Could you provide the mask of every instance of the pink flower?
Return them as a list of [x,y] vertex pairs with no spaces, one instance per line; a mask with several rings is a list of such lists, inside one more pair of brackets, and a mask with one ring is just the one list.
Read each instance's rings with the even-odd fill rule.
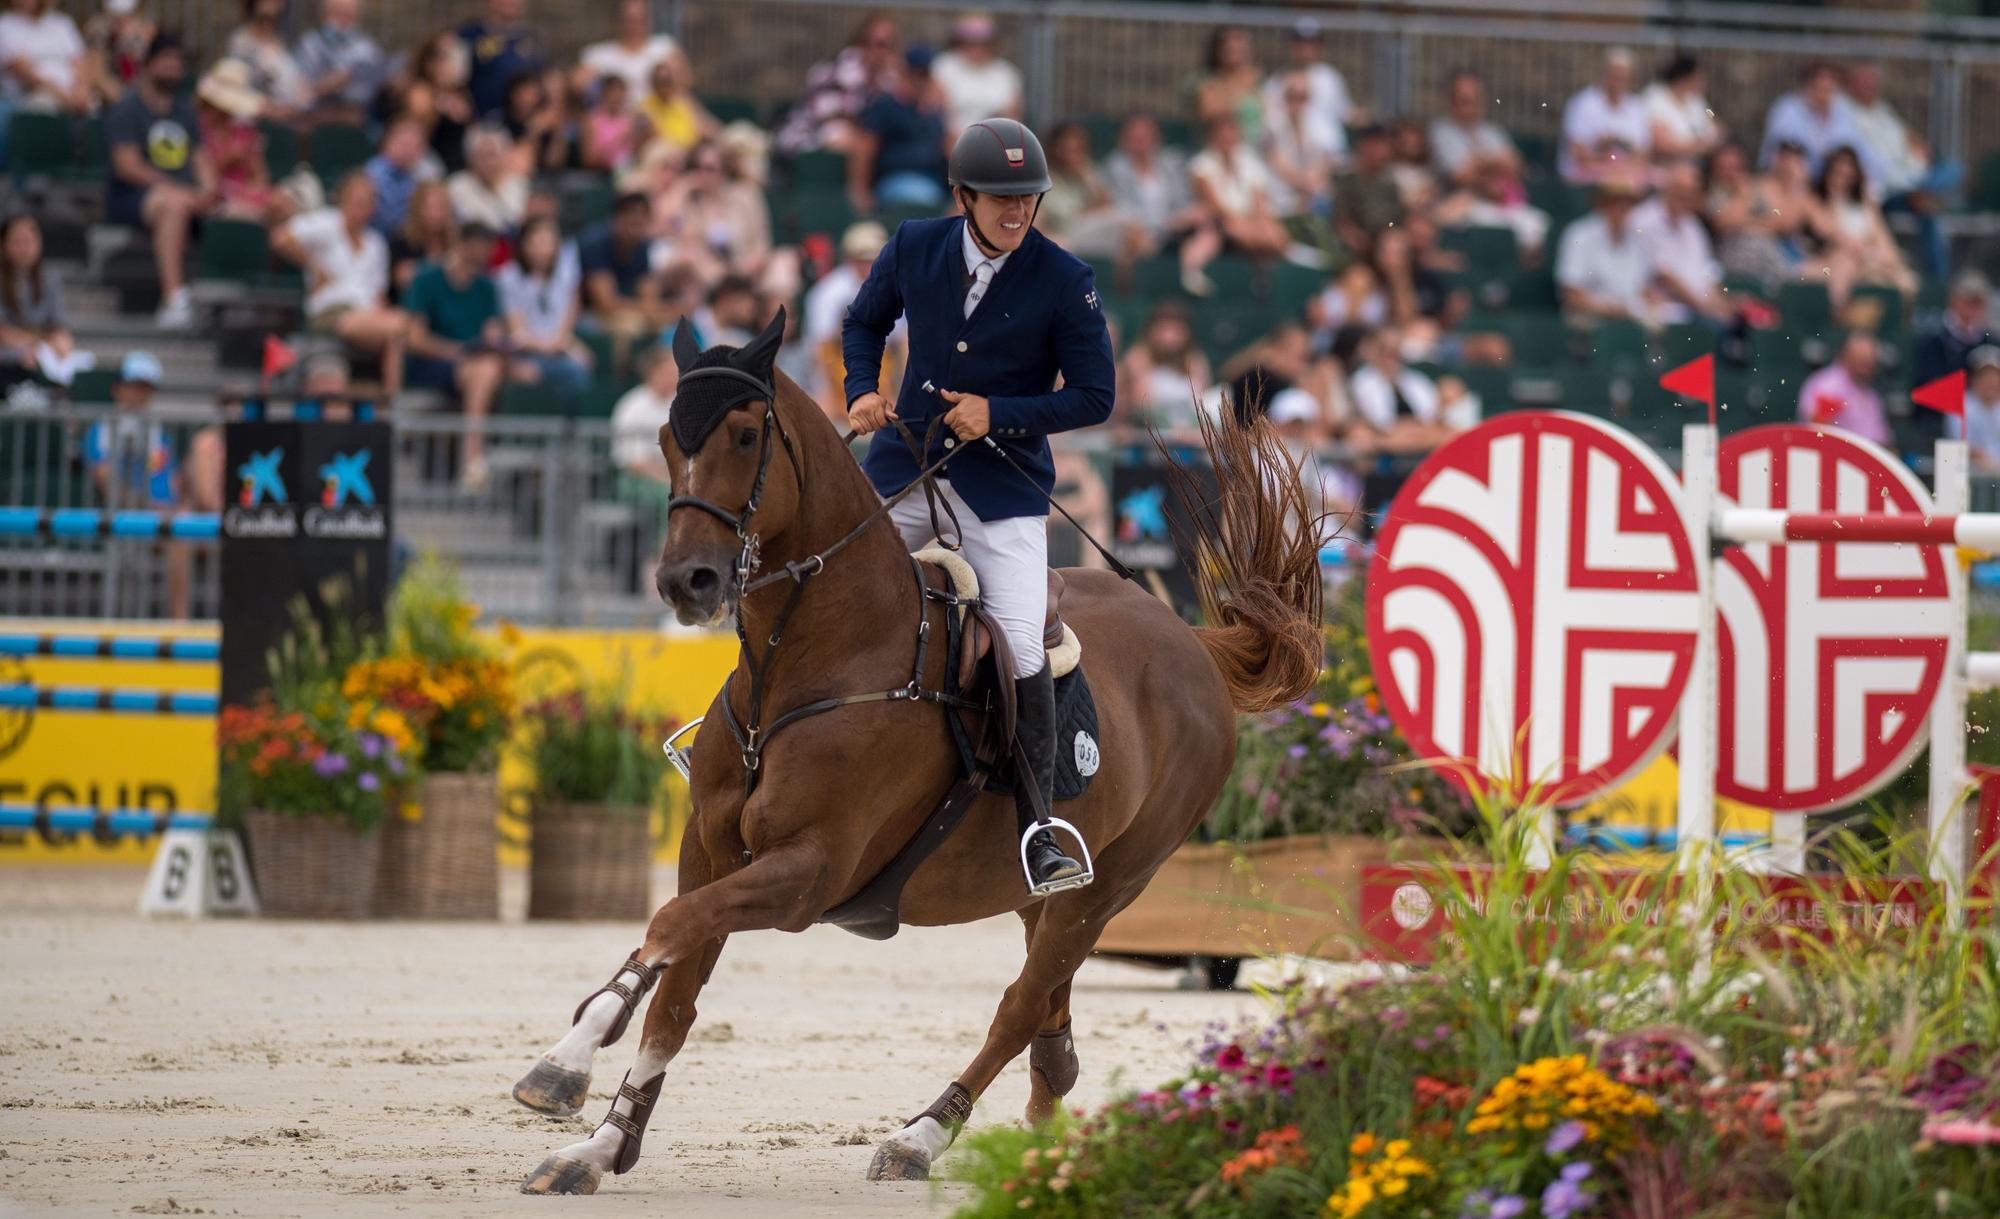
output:
[[1922,1136],[1946,1144],[1965,1146],[1986,1145],[2000,1145],[2000,1125],[1988,1120],[1969,1118],[1959,1118],[1948,1120],[1935,1120],[1924,1123],[1921,1129]]
[[1247,1060],[1246,1054],[1240,1045],[1231,1043],[1218,1054],[1215,1064],[1217,1069],[1226,1073],[1235,1073],[1243,1068]]
[[1266,1087],[1274,1090],[1287,1091],[1291,1088],[1294,1076],[1290,1067],[1282,1064],[1272,1064],[1263,1069],[1263,1081]]

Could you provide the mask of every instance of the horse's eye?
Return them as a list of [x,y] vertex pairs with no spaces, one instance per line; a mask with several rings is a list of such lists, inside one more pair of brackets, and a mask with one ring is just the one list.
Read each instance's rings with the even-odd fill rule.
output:
[[746,427],[739,432],[738,445],[739,449],[747,451],[755,445],[757,437],[757,432],[755,428]]

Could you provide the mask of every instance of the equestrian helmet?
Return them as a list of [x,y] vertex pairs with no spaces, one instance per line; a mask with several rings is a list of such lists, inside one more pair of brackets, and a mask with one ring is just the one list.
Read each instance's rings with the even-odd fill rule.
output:
[[958,138],[949,157],[948,178],[951,186],[996,196],[1038,195],[1050,190],[1051,180],[1045,153],[1035,134],[1021,122],[1008,118],[990,118],[969,125]]

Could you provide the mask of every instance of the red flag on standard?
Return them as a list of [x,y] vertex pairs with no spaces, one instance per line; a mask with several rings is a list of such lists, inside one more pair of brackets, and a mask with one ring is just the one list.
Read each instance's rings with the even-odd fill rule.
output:
[[1709,425],[1714,426],[1716,405],[1714,359],[1713,354],[1706,354],[1690,362],[1670,370],[1661,376],[1659,384],[1669,392],[1701,402],[1709,408]]
[[1915,404],[1949,415],[1962,416],[1967,375],[1963,369],[1914,388],[1911,393],[1911,399]]
[[264,343],[262,365],[263,377],[267,383],[293,366],[296,361],[296,354],[290,346],[274,335],[267,335]]

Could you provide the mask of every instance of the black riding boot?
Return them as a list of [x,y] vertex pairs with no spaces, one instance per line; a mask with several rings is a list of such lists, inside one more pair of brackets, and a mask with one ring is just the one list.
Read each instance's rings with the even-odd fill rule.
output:
[[[1052,810],[1056,741],[1054,685],[1050,667],[1046,663],[1036,674],[1016,681],[1018,714],[1017,737],[1033,768],[1033,775],[1016,775],[1016,804],[1019,830],[1024,834],[1036,820],[1035,809],[1029,798],[1027,785],[1032,782],[1040,793],[1043,809]],[[1044,828],[1028,838],[1025,851],[1031,892],[1083,875],[1083,865],[1066,853],[1051,830]]]

